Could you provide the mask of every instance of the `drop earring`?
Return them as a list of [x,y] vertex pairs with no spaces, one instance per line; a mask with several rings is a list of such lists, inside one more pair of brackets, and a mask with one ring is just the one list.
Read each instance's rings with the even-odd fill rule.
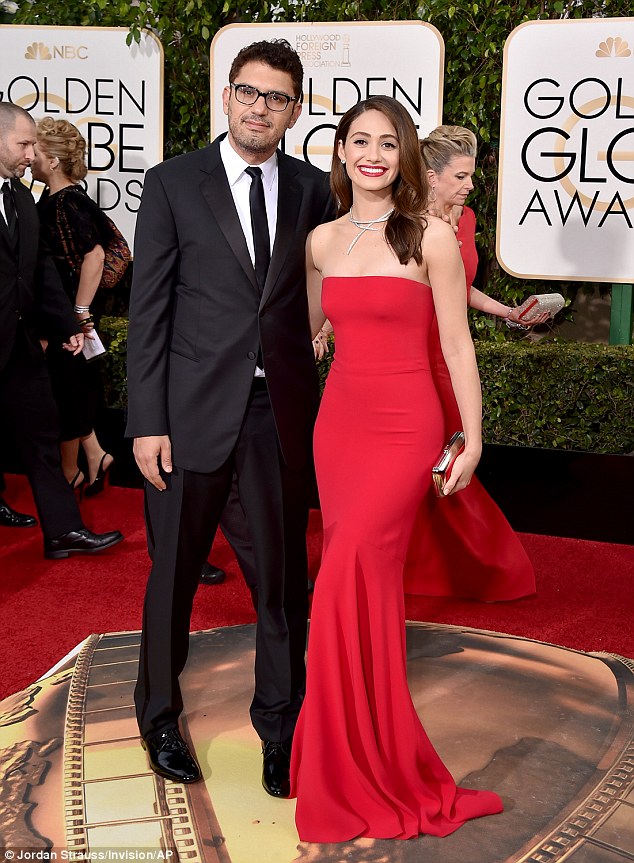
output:
[[435,203],[436,201],[436,196],[435,187],[432,187],[429,199],[429,203]]

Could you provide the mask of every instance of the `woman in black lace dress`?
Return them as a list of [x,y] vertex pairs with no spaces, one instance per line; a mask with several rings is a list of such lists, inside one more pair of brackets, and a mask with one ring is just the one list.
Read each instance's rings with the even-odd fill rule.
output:
[[[86,141],[76,127],[66,120],[46,117],[37,124],[37,142],[32,170],[33,177],[48,186],[38,203],[42,234],[51,247],[64,286],[74,306],[75,313],[87,338],[93,334],[98,308],[91,312],[92,304],[98,305],[97,291],[103,271],[105,249],[113,237],[108,220],[79,183],[86,175]],[[102,401],[102,389],[98,366],[87,362],[83,355],[74,357],[50,344],[47,350],[47,364],[60,415],[62,466],[68,482],[75,488],[82,489],[88,497],[103,490],[106,477],[114,458],[103,449],[95,433],[96,416]],[[86,457],[87,477],[77,464],[80,443]]]

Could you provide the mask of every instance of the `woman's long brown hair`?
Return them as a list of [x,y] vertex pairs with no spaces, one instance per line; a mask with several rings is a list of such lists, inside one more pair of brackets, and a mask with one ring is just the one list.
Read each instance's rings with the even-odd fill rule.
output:
[[421,248],[426,222],[423,214],[427,206],[428,194],[428,182],[421,157],[417,130],[407,110],[395,99],[385,96],[374,96],[358,103],[343,116],[336,131],[333,159],[330,180],[332,193],[338,207],[338,216],[350,211],[352,204],[352,184],[345,167],[337,156],[338,141],[345,144],[351,125],[362,114],[370,110],[377,110],[384,114],[394,127],[399,145],[399,175],[393,186],[392,193],[394,210],[387,222],[385,232],[387,242],[394,251],[401,264],[405,265],[413,258],[418,264],[422,264],[422,253]]

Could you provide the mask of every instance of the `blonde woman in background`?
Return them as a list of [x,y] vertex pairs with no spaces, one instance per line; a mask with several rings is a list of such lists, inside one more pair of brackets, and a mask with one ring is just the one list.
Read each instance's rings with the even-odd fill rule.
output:
[[[103,271],[104,249],[114,236],[108,222],[98,206],[89,198],[80,183],[86,175],[86,141],[76,127],[66,120],[46,117],[37,123],[37,141],[34,161],[30,169],[34,178],[47,186],[38,203],[42,234],[49,244],[65,289],[74,307],[75,315],[86,337],[90,338],[95,325],[97,312],[91,312]],[[74,357],[50,343],[46,353],[49,373],[60,415],[62,468],[69,484],[90,496],[102,491],[114,458],[102,448],[94,430],[97,414],[102,401],[102,389],[98,367],[85,361],[84,356]],[[80,468],[78,461],[80,442],[86,458],[88,477]]]
[[473,178],[476,166],[477,140],[475,135],[463,126],[443,125],[438,127],[420,144],[430,186],[430,201],[429,212],[442,218],[453,226],[461,245],[461,251],[467,279],[468,305],[476,310],[502,318],[514,327],[528,328],[546,322],[550,316],[548,312],[520,319],[518,309],[495,300],[473,286],[478,263],[478,258],[475,242],[476,221],[474,211],[466,205],[466,200],[474,187]]
[[[440,596],[453,596],[489,601],[517,599],[535,592],[535,576],[533,567],[522,545],[501,511],[475,476],[462,494],[438,500],[431,491],[427,494],[417,515],[405,571],[405,589],[407,593]],[[494,299],[473,287],[478,261],[475,240],[476,221],[474,211],[465,204],[473,187],[477,141],[471,130],[458,126],[442,125],[419,144],[430,187],[429,212],[449,222],[455,229],[465,270],[468,306],[525,327],[545,322],[550,316],[541,314],[520,321],[517,310]],[[461,428],[460,417],[449,374],[441,349],[438,329],[435,325],[429,342],[434,379],[442,404],[446,439]]]

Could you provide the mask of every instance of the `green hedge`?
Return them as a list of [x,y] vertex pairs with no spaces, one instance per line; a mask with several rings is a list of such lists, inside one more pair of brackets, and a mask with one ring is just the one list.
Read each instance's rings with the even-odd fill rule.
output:
[[483,392],[484,440],[491,443],[623,454],[634,452],[634,348],[630,346],[607,346],[595,344],[561,343],[532,344],[526,341],[500,343],[480,342],[476,347]]
[[127,375],[126,370],[127,348],[127,319],[122,317],[102,317],[99,326],[99,333],[108,351],[101,366],[106,403],[108,407],[125,409],[127,405]]
[[[485,442],[490,443],[622,454],[634,453],[634,347],[554,342],[535,344],[523,340],[515,342],[476,342],[476,350],[482,383],[484,408],[483,430]],[[107,403],[112,407],[124,408],[126,403],[125,382],[125,362],[127,343],[127,322],[125,318],[107,317],[102,319],[100,329],[103,340],[110,348],[103,367]],[[318,364],[322,387],[326,379],[333,352]]]

